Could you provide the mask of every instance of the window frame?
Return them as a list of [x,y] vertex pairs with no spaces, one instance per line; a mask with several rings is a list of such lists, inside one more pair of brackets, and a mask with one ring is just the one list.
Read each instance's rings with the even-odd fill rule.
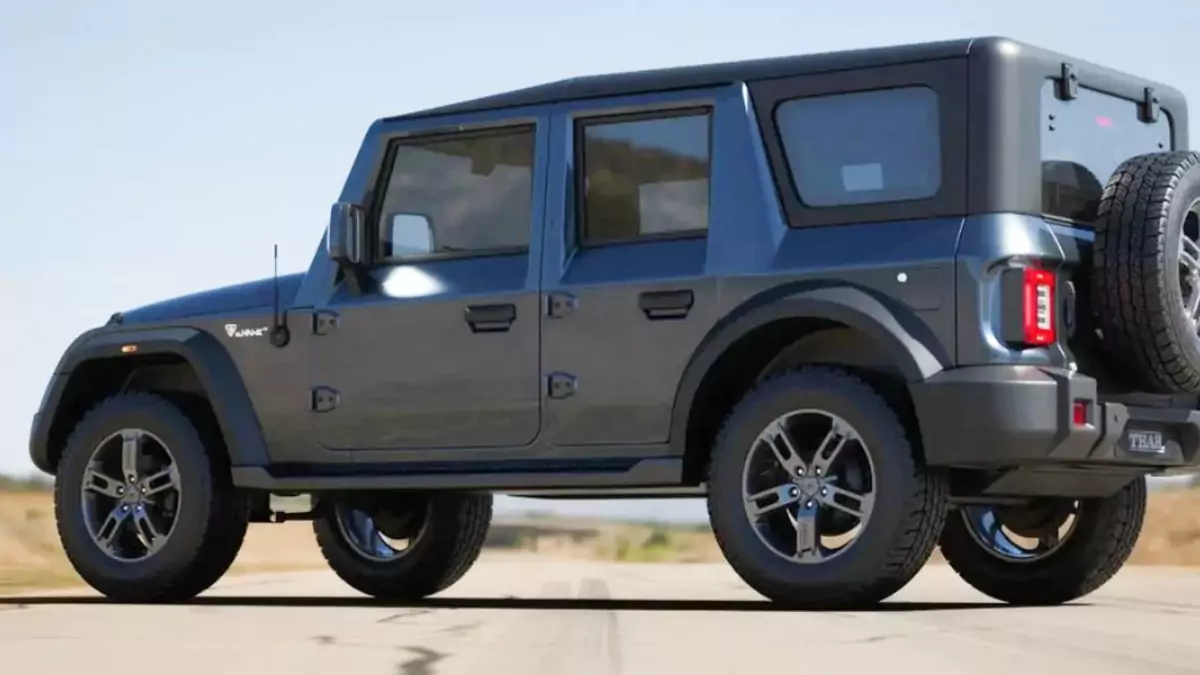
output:
[[[475,128],[441,127],[421,132],[395,135],[387,139],[373,193],[372,205],[367,218],[368,259],[371,266],[397,266],[433,261],[481,258],[525,254],[529,252],[535,233],[538,156],[538,123],[529,119]],[[418,146],[446,139],[470,139],[528,133],[531,142],[530,187],[530,206],[529,237],[523,246],[497,247],[467,251],[447,251],[397,258],[382,256],[381,247],[384,233],[383,208],[388,196],[388,187],[395,168],[396,153],[401,146]]]
[[[709,103],[668,107],[657,106],[647,109],[617,112],[604,112],[577,115],[572,118],[572,139],[575,170],[573,179],[575,230],[574,235],[576,247],[581,250],[632,244],[707,238],[711,225],[713,182],[713,164],[715,106]],[[698,228],[591,241],[587,238],[586,209],[586,185],[587,169],[585,149],[585,132],[588,127],[600,125],[682,118],[704,117],[706,121],[706,165],[708,173],[707,209],[705,227]]]
[[[817,227],[861,223],[965,216],[967,209],[967,65],[964,57],[909,64],[834,72],[749,82],[758,128],[765,146],[768,167],[787,225],[792,228]],[[933,90],[938,102],[941,181],[937,192],[930,197],[828,206],[809,206],[800,197],[776,119],[778,107],[791,100],[900,89],[924,86]]]

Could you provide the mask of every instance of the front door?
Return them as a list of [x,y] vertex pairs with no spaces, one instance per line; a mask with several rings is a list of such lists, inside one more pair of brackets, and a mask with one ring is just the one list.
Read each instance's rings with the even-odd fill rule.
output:
[[371,281],[359,292],[342,282],[323,307],[317,307],[313,404],[318,438],[329,449],[461,448],[524,445],[536,438],[540,428],[539,296],[530,243],[542,209],[535,206],[535,185],[539,184],[535,125],[402,137],[387,144],[377,204],[369,205],[372,259],[367,274]]

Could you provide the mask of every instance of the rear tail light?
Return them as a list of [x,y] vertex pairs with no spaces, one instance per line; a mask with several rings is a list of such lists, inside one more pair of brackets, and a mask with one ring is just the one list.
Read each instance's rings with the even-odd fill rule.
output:
[[1001,331],[1004,341],[1018,348],[1042,347],[1054,344],[1058,341],[1058,316],[1057,277],[1054,271],[1032,267],[1006,269],[1001,277],[1001,294],[1002,302]]
[[1053,272],[1026,267],[1023,274],[1022,305],[1022,322],[1024,334],[1024,342],[1029,345],[1042,346],[1053,344],[1056,340],[1055,303],[1055,276]]

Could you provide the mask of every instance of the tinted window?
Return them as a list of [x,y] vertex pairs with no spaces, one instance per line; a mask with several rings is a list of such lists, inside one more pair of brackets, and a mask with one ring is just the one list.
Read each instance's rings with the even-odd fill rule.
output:
[[903,88],[794,99],[778,105],[775,117],[795,188],[801,201],[812,208],[929,198],[937,193],[941,182],[938,101],[936,93],[928,87]]
[[1120,163],[1131,156],[1171,148],[1171,130],[1167,116],[1164,112],[1155,123],[1147,124],[1139,120],[1139,103],[1082,87],[1076,100],[1063,101],[1056,98],[1054,81],[1047,80],[1041,94],[1043,117],[1041,128],[1042,186],[1043,209],[1046,214],[1078,221],[1093,221],[1104,185]]
[[383,245],[382,257],[394,259],[442,254],[479,253],[521,249],[528,246],[531,227],[534,134],[531,128],[498,132],[464,134],[403,141],[393,147],[393,160],[380,215],[381,230],[394,245]]
[[584,243],[600,243],[691,231],[702,231],[707,228],[710,181],[709,117],[706,113],[685,116],[584,123],[582,129],[582,159],[583,191],[582,226]]

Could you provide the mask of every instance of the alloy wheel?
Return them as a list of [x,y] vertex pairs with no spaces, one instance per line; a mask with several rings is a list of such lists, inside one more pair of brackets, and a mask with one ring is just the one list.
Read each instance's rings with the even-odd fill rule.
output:
[[1179,275],[1183,310],[1190,321],[1200,330],[1200,200],[1190,205],[1181,229],[1179,240]]
[[110,558],[124,562],[135,562],[147,559],[158,553],[168,541],[175,526],[183,495],[177,467],[169,448],[160,438],[143,429],[123,429],[102,440],[93,451],[88,463],[81,489],[84,521],[93,542]]
[[335,518],[339,532],[355,554],[374,562],[389,562],[400,558],[409,553],[424,534],[430,520],[430,506],[426,504],[415,508],[393,509],[384,507],[370,508],[347,504],[340,501],[335,504]]
[[1008,562],[1029,563],[1045,559],[1060,550],[1075,531],[1078,522],[1080,503],[1076,500],[1043,503],[1028,507],[967,506],[961,509],[962,517],[971,536],[977,544],[992,556]]
[[806,409],[787,413],[775,419],[759,434],[745,460],[742,482],[746,514],[759,538],[776,554],[798,564],[821,563],[842,554],[854,544],[869,521],[874,504],[875,476],[873,464],[866,445],[854,427],[840,417],[826,411]]

